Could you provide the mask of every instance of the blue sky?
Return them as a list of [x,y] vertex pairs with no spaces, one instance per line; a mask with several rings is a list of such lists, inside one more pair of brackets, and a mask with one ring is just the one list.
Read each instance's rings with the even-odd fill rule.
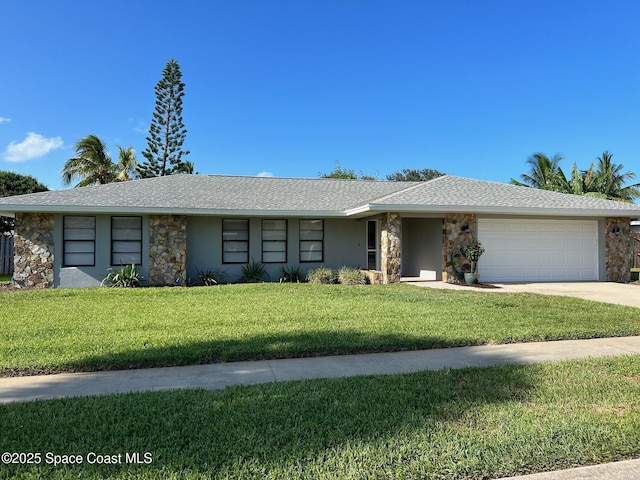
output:
[[629,171],[640,172],[640,1],[485,0],[452,1],[307,0],[285,1],[213,0],[39,1],[25,0],[3,4],[0,58],[0,169],[32,175],[53,189],[61,189],[60,171],[65,161],[73,156],[75,141],[90,133],[101,137],[115,158],[118,145],[134,147],[141,161],[155,100],[154,88],[169,58],[179,61],[186,86],[183,106],[189,156],[199,173],[315,177],[337,165],[381,177],[403,168],[434,168],[449,174],[504,182],[526,171],[526,159],[535,152],[565,155],[562,166],[568,173],[574,161],[584,170],[606,149]]

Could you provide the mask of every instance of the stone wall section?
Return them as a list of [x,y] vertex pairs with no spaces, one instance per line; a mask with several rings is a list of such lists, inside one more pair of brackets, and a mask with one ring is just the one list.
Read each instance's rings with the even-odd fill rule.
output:
[[14,272],[13,276],[15,285],[20,288],[49,288],[54,286],[54,214],[26,213],[16,213],[14,245]]
[[149,286],[173,286],[186,285],[186,260],[187,238],[187,220],[185,216],[177,215],[149,215]]
[[626,282],[630,281],[630,271],[632,259],[632,233],[630,225],[630,218],[626,217],[607,217],[605,220],[605,281]]
[[[442,249],[443,255],[443,260],[442,281],[449,283],[455,283],[458,281],[454,273],[454,267],[459,272],[470,271],[470,262],[465,258],[463,253],[467,246],[472,243],[473,239],[477,237],[477,218],[475,214],[463,213],[456,213],[452,214],[446,214],[443,223]],[[453,264],[452,261],[452,253],[453,255]]]
[[401,234],[402,220],[400,214],[396,213],[384,213],[382,217],[381,228],[381,258],[382,284],[396,283],[400,281],[401,273],[401,256],[402,232]]

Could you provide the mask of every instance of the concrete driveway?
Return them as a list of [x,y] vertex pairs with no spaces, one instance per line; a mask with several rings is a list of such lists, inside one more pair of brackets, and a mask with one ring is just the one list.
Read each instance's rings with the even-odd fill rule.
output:
[[493,284],[496,288],[479,288],[471,286],[452,284],[439,281],[426,281],[416,278],[404,278],[402,281],[419,286],[441,289],[467,290],[480,292],[493,293],[525,292],[548,295],[568,296],[602,302],[636,307],[640,307],[640,285],[609,282],[575,282],[513,283]]
[[516,283],[494,284],[504,291],[526,292],[539,294],[569,296],[590,300],[636,307],[640,307],[640,285],[609,282],[555,282],[551,283]]

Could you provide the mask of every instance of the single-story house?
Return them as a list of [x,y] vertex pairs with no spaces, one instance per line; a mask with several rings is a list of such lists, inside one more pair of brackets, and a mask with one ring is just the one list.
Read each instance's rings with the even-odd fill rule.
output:
[[631,239],[630,220],[640,216],[639,205],[446,175],[426,182],[407,182],[200,175],[187,174],[0,198],[0,215],[16,217],[14,279],[19,286],[56,287],[99,286],[109,267],[135,262],[149,285],[184,285],[197,277],[197,271],[224,270],[232,280],[240,275],[242,266],[254,261],[263,263],[271,279],[277,280],[281,266],[299,266],[304,271],[321,266],[336,268],[344,265],[379,271],[384,284],[400,281],[401,276],[450,281],[461,267],[460,251],[476,237],[487,249],[478,265],[482,282],[573,281],[625,281],[629,278]]

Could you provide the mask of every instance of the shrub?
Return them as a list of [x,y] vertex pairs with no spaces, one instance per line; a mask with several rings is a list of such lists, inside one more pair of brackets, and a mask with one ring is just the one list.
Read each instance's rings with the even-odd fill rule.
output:
[[226,281],[227,275],[225,271],[221,270],[208,270],[204,271],[196,270],[199,282],[199,284],[206,286],[210,286],[217,285]]
[[122,266],[118,269],[114,267],[109,267],[107,270],[107,274],[101,283],[101,286],[106,286],[118,288],[126,287],[129,288],[140,287],[143,278],[140,274],[139,267],[134,263]]
[[265,281],[266,276],[268,279],[268,275],[263,264],[255,261],[252,259],[251,263],[245,265],[241,268],[242,274],[240,278],[240,282],[245,283],[260,283]]
[[336,277],[334,273],[330,268],[320,267],[315,269],[310,270],[307,274],[307,282],[314,284],[331,284],[336,283]]
[[366,285],[366,275],[357,268],[343,266],[339,269],[338,274],[338,282],[343,285]]
[[280,270],[280,280],[279,278],[280,283],[300,283],[303,278],[302,272],[299,266],[298,267],[292,266],[282,266]]

